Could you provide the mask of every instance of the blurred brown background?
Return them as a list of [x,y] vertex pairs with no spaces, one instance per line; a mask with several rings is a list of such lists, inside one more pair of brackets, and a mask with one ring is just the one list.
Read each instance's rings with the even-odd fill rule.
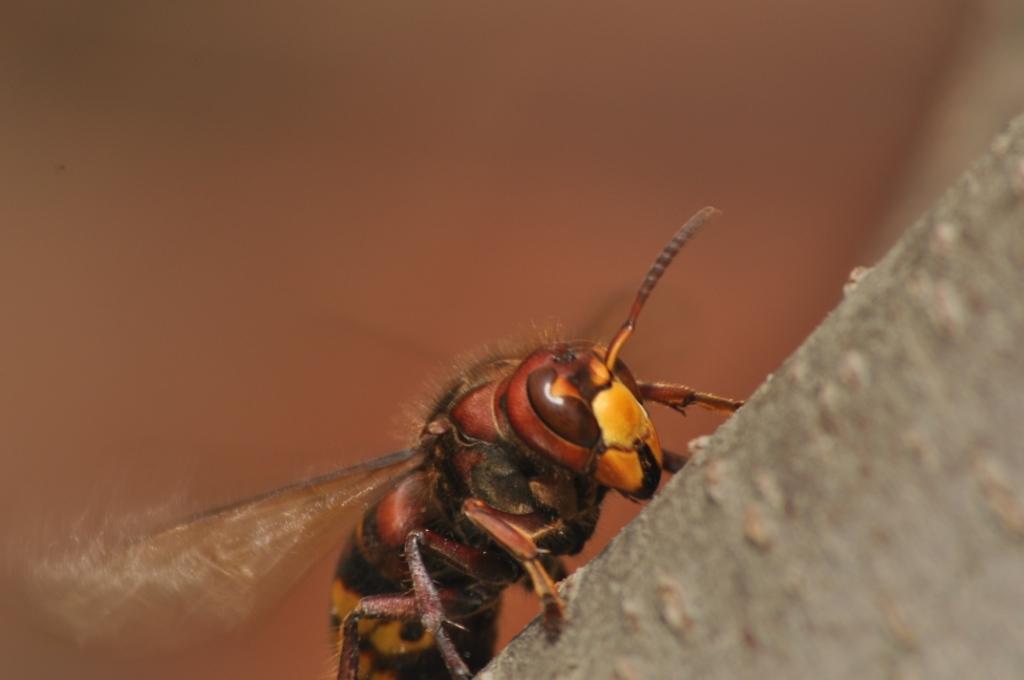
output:
[[[106,516],[132,516],[160,507],[202,508],[399,448],[405,431],[402,406],[423,397],[426,383],[461,353],[556,318],[569,330],[607,332],[621,320],[635,286],[663,243],[696,208],[713,203],[725,214],[684,252],[653,298],[625,357],[638,374],[738,396],[749,394],[837,302],[850,268],[873,261],[899,233],[885,224],[922,148],[944,142],[929,136],[960,66],[983,49],[1007,5],[960,0],[884,2],[588,3],[575,6],[541,3],[83,3],[5,2],[0,15],[0,524],[9,565],[25,550],[59,550]],[[175,654],[128,659],[55,640],[31,625],[14,579],[6,575],[0,610],[0,652],[7,678],[314,678],[324,676],[329,559],[317,566],[280,611],[241,633]],[[683,419],[659,410],[663,441],[678,450],[719,421],[702,413]],[[536,613],[536,602],[516,589],[503,631],[505,640]],[[594,554],[636,508],[614,501],[587,556]],[[942,188],[933,181],[908,210],[915,216]],[[979,145],[1014,111],[977,125]],[[52,546],[39,537],[38,526],[51,526]]]

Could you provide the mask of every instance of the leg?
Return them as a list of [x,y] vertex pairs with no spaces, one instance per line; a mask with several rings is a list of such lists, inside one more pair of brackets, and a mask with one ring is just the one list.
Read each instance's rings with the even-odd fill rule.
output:
[[743,405],[743,400],[736,400],[707,393],[696,391],[686,386],[661,383],[639,383],[638,387],[642,401],[652,401],[663,404],[683,413],[686,406],[694,404],[710,410],[727,413],[733,413]]
[[478,499],[470,498],[463,503],[463,511],[469,519],[510,553],[523,567],[530,577],[535,592],[542,602],[544,609],[544,624],[550,637],[557,635],[560,625],[564,618],[564,604],[557,592],[554,582],[542,564],[543,554],[534,541],[526,527],[517,522],[517,516],[495,510]]
[[514,583],[521,575],[514,563],[510,562],[505,556],[472,547],[448,538],[430,530],[417,530],[407,537],[406,549],[409,549],[409,539],[414,540],[418,546],[427,549],[444,560],[447,564],[463,573],[483,582],[502,585]]
[[405,620],[417,620],[418,614],[415,598],[409,595],[376,595],[362,598],[356,607],[345,616],[341,628],[342,641],[337,680],[357,680],[360,656],[358,627],[359,621],[365,618],[379,618]]
[[441,594],[425,566],[420,549],[423,532],[411,532],[407,538],[405,544],[405,554],[413,584],[415,607],[419,613],[420,619],[425,629],[434,636],[438,649],[453,678],[469,680],[471,673],[442,626],[446,622]]
[[437,587],[423,561],[422,548],[428,548],[455,568],[484,583],[505,584],[513,582],[522,575],[517,566],[505,556],[477,549],[428,530],[417,530],[408,534],[404,543],[404,554],[413,585],[413,593],[404,595],[375,595],[363,597],[344,619],[340,630],[342,651],[339,666],[338,680],[353,680],[357,678],[360,659],[358,623],[361,619],[372,618],[420,622],[430,636],[449,672],[455,678],[469,678],[471,674],[444,627],[445,623],[462,627],[446,618],[445,612],[454,612],[455,617],[478,616],[484,601],[457,590]]
[[359,622],[365,619],[382,619],[390,621],[419,621],[433,637],[433,641],[453,678],[467,680],[471,675],[445,631],[441,627],[431,628],[430,621],[444,620],[438,613],[443,611],[443,602],[458,599],[459,592],[447,590],[442,594],[433,588],[436,599],[429,605],[431,612],[427,615],[421,610],[420,601],[416,594],[386,595],[375,595],[363,597],[355,608],[346,615],[340,629],[341,647],[337,680],[357,680],[360,662]]
[[[685,408],[692,404],[711,410],[726,413],[733,413],[743,406],[744,402],[694,390],[686,386],[661,383],[638,383],[641,401],[651,401],[663,404],[685,415]],[[683,468],[690,459],[689,453],[681,453],[663,449],[663,468],[673,474]]]

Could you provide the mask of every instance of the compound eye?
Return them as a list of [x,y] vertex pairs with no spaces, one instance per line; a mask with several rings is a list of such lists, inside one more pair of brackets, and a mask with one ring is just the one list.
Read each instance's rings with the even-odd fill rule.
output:
[[590,408],[580,397],[577,391],[564,380],[558,380],[557,372],[551,368],[542,368],[532,372],[527,379],[527,392],[531,405],[544,424],[561,437],[582,447],[591,448],[597,444],[601,435],[599,426]]

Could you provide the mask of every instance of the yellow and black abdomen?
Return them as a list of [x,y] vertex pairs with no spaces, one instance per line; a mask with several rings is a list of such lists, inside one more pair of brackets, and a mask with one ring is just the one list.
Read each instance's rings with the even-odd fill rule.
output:
[[[338,651],[341,647],[341,626],[346,616],[356,608],[362,598],[377,595],[404,595],[413,592],[403,557],[403,543],[407,534],[430,523],[437,530],[436,518],[423,508],[422,479],[412,477],[399,484],[368,511],[350,538],[339,560],[332,589],[331,624]],[[410,620],[364,617],[358,621],[359,658],[358,679],[363,680],[379,680],[448,679],[450,675],[431,635],[417,619]],[[464,575],[454,574],[442,564],[427,563],[436,582],[461,600],[464,592],[465,607],[453,606],[445,613],[465,629],[446,625],[445,630],[471,670],[476,671],[483,667],[492,656],[496,634],[497,592],[487,587],[480,588]]]
[[[358,624],[360,649],[359,678],[376,680],[433,677],[447,677],[447,672],[439,654],[435,651],[433,637],[426,632],[418,621],[400,621],[364,618]],[[340,653],[340,626],[346,615],[355,608],[361,598],[370,595],[402,592],[402,587],[377,576],[373,566],[368,563],[357,546],[350,543],[339,562],[332,590],[331,624]]]

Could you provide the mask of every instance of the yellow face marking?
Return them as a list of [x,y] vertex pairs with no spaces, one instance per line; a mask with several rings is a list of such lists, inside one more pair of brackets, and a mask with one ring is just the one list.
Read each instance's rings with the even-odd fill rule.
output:
[[608,449],[598,457],[594,478],[603,485],[627,493],[634,493],[640,491],[643,485],[643,471],[640,464],[638,455],[634,450],[626,451],[615,449]]
[[610,386],[596,395],[592,402],[592,409],[602,433],[602,440],[607,450],[598,457],[594,476],[601,484],[628,493],[640,491],[643,486],[643,470],[637,450],[642,444],[647,444],[660,467],[663,457],[659,440],[648,415],[637,399],[621,381],[613,378]]
[[635,449],[637,443],[646,440],[653,429],[649,418],[642,406],[622,382],[615,379],[608,388],[598,393],[592,401],[592,409],[602,433],[602,440],[606,447],[620,449],[627,451]]

